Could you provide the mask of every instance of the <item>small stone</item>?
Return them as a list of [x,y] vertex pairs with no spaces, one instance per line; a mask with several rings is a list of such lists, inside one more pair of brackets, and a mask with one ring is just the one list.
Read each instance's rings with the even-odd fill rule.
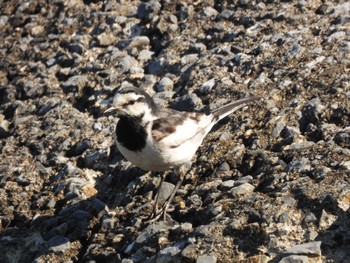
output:
[[194,261],[196,259],[198,251],[197,253],[198,247],[194,244],[189,244],[186,248],[182,250],[181,255],[184,258],[189,260],[193,260]]
[[214,78],[212,78],[201,85],[198,90],[199,90],[200,93],[204,95],[207,94],[209,94],[212,90],[216,83]]
[[35,26],[30,29],[30,34],[33,36],[37,36],[41,34],[45,31],[45,28],[43,26],[39,25]]
[[220,165],[219,170],[220,171],[229,171],[230,169],[230,167],[228,163],[226,162],[224,162]]
[[227,19],[231,18],[234,14],[234,11],[228,9],[224,9],[219,15],[219,18],[223,19]]
[[1,15],[0,18],[0,28],[2,28],[8,23],[9,17],[4,15]]
[[169,78],[167,77],[163,77],[160,81],[156,88],[156,89],[158,92],[171,91],[173,90],[174,85],[173,81]]
[[234,196],[245,196],[250,194],[254,191],[255,187],[252,185],[248,183],[244,183],[236,187],[231,190],[231,194]]
[[181,65],[190,65],[194,63],[198,60],[198,54],[188,54],[184,56],[181,59]]
[[192,232],[193,228],[192,224],[188,222],[184,222],[186,223],[182,223],[180,226],[181,231],[188,233]]
[[56,206],[56,202],[55,199],[51,198],[53,199],[50,199],[46,206],[49,208],[54,208]]
[[152,224],[150,225],[145,228],[136,239],[135,242],[137,244],[142,244],[144,243],[151,238],[152,238],[158,234],[166,231],[170,227],[163,222],[158,222],[154,224]]
[[179,259],[182,249],[184,248],[185,242],[177,242],[179,243],[175,243],[175,245],[171,246],[165,248],[160,251],[159,252],[157,256],[156,263],[161,263],[176,262],[180,262],[180,259]]
[[120,68],[122,72],[126,72],[130,70],[132,68],[137,66],[138,64],[137,60],[134,57],[127,55],[120,60],[119,65]]
[[147,2],[142,2],[139,6],[137,11],[137,15],[140,19],[144,19],[148,20],[155,16],[157,14],[158,14],[162,7],[158,0],[152,0]]
[[293,254],[310,256],[320,256],[322,255],[321,250],[321,241],[313,241],[315,242],[311,242],[303,244],[296,245],[292,247],[288,248],[287,248],[281,253],[284,254],[290,255]]
[[154,52],[152,51],[147,50],[144,50],[140,51],[140,52],[138,56],[138,60],[145,61],[147,61],[151,59],[154,54]]
[[196,263],[215,263],[217,262],[217,258],[216,256],[202,255],[198,257],[196,261]]
[[63,83],[63,89],[67,90],[76,89],[74,90],[80,89],[85,86],[88,82],[88,80],[87,76],[83,75],[77,75],[70,77],[68,80]]
[[158,198],[159,205],[163,205],[170,196],[173,191],[175,187],[175,185],[171,183],[167,182],[163,182],[162,185],[159,190],[159,200]]
[[91,205],[92,203],[92,208],[94,209],[95,215],[99,218],[103,216],[108,213],[109,210],[107,205],[102,201],[98,198],[94,197],[92,200]]
[[204,11],[205,16],[210,17],[214,17],[218,15],[219,13],[217,10],[211,7],[206,7],[205,6]]
[[235,183],[235,181],[233,180],[228,180],[223,182],[222,182],[219,189],[224,191],[230,189],[234,187]]
[[190,111],[194,109],[202,106],[202,102],[201,100],[196,94],[192,93],[191,94],[187,94],[178,98],[175,99],[171,105],[175,108],[179,110],[188,111]]
[[57,235],[48,240],[46,243],[46,245],[49,251],[57,254],[58,253],[62,253],[66,250],[70,248],[70,243],[69,239],[63,236]]
[[319,166],[321,167],[316,167],[316,168],[312,170],[311,177],[313,179],[317,181],[319,181],[325,178],[329,172],[330,173],[332,171],[329,167]]
[[148,46],[150,43],[150,39],[146,36],[138,36],[134,37],[128,46],[128,48],[135,48],[133,47],[140,48],[146,46]]
[[303,223],[307,224],[316,222],[317,220],[316,216],[314,215],[315,214],[310,212],[306,215],[305,216],[303,220]]
[[110,46],[114,45],[117,40],[117,39],[112,32],[105,32],[97,36],[98,44],[101,46]]
[[322,213],[319,222],[319,229],[324,230],[328,228],[336,221],[338,217],[335,215],[331,215],[333,214],[328,213],[324,210],[322,210]]
[[292,256],[288,256],[283,258],[278,262],[281,263],[308,263],[309,261],[308,257],[307,256],[299,255],[290,255]]
[[274,129],[272,130],[271,135],[271,136],[275,138],[279,136],[282,130],[285,128],[286,124],[283,122],[277,122]]
[[115,222],[116,221],[111,218],[107,216],[103,217],[101,224],[101,228],[105,231],[110,231],[114,229]]
[[298,160],[292,161],[287,167],[287,172],[295,171],[304,172],[309,172],[311,169],[310,160],[307,159],[303,157],[304,158],[302,158]]

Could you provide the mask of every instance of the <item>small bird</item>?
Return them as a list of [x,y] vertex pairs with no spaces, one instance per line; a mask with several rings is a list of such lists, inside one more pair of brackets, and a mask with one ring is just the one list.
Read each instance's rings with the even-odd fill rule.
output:
[[182,112],[169,108],[158,107],[147,93],[140,89],[133,87],[126,87],[118,90],[113,100],[112,106],[104,112],[107,113],[114,113],[119,119],[116,126],[115,132],[116,143],[117,147],[123,156],[134,165],[146,171],[152,171],[163,172],[172,169],[177,173],[179,179],[167,202],[164,205],[162,211],[158,211],[158,204],[159,190],[164,180],[164,176],[161,177],[161,181],[158,187],[153,212],[157,220],[163,213],[164,221],[166,218],[168,208],[181,184],[192,163],[192,159],[203,140],[217,122],[248,103],[261,99],[257,96],[251,96],[230,103],[212,111],[208,114],[197,112]]

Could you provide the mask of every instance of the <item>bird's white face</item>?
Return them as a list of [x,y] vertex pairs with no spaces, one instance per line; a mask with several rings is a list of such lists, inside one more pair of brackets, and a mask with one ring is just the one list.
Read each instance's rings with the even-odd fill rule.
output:
[[139,117],[143,118],[151,116],[152,112],[152,105],[150,105],[151,98],[146,94],[138,90],[128,89],[124,89],[126,90],[121,90],[117,92],[114,98],[112,106],[106,112],[118,111],[120,115],[126,114],[133,117]]

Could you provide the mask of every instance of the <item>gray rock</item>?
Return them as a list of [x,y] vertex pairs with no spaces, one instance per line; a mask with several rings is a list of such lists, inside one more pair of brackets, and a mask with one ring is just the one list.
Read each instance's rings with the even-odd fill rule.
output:
[[307,159],[303,157],[303,158],[293,161],[292,162],[288,164],[287,168],[287,172],[296,171],[303,172],[307,172],[311,170],[310,160]]
[[194,244],[189,244],[187,247],[182,250],[181,255],[184,259],[189,260],[190,260],[194,261],[197,257],[198,251],[197,251],[198,249],[196,245]]
[[202,103],[201,99],[195,94],[193,93],[189,94],[187,94],[178,98],[175,99],[171,105],[175,108],[181,110],[186,111],[190,111],[194,109],[195,108],[201,107]]
[[192,224],[188,222],[184,222],[186,223],[182,223],[180,226],[181,231],[187,233],[188,233],[192,232],[193,228]]
[[115,220],[111,218],[108,216],[104,216],[102,219],[101,224],[101,228],[105,231],[110,231],[114,229],[115,225]]
[[73,44],[69,44],[68,48],[70,52],[80,54],[78,55],[82,55],[84,51],[84,46],[82,44],[76,43],[71,43]]
[[58,254],[58,253],[62,253],[67,250],[70,249],[71,244],[70,243],[69,238],[63,236],[57,235],[48,240],[46,243],[46,245],[49,251]]
[[186,203],[188,203],[188,206],[199,207],[201,207],[203,203],[201,199],[198,195],[192,195],[187,199]]
[[116,43],[117,39],[114,35],[113,32],[105,32],[97,36],[98,44],[103,47],[112,46]]
[[202,255],[198,257],[196,261],[196,263],[216,263],[217,261],[217,257],[212,255]]
[[198,89],[201,94],[209,94],[212,90],[216,83],[215,84],[215,79],[213,78],[211,79],[210,79],[202,84],[199,88],[200,89]]
[[94,214],[99,218],[103,216],[108,213],[109,210],[107,205],[102,201],[99,198],[95,197],[93,198],[92,199],[91,204],[94,211]]
[[294,143],[288,146],[288,149],[291,150],[299,150],[309,148],[313,146],[314,146],[315,143],[312,141],[304,141],[306,142]]
[[278,262],[281,263],[308,263],[309,261],[308,257],[307,256],[297,255],[290,255],[292,256],[288,256],[283,258]]
[[219,13],[217,10],[211,7],[206,7],[205,6],[204,11],[205,16],[210,17],[214,17],[218,15]]
[[138,64],[137,60],[135,58],[128,55],[120,59],[119,66],[122,72],[126,72],[130,70],[132,68],[137,66]]
[[316,215],[315,217],[314,213],[308,212],[310,213],[306,214],[303,220],[303,223],[307,224],[316,222],[317,220]]
[[144,19],[149,20],[157,14],[158,14],[161,9],[161,4],[156,0],[151,0],[153,1],[146,2],[142,2],[139,6],[137,11],[137,15],[140,19]]
[[71,77],[67,80],[67,81],[63,83],[63,88],[68,90],[71,89],[80,89],[85,86],[88,82],[88,80],[87,76],[83,75],[76,75]]
[[175,187],[175,185],[171,183],[167,182],[163,182],[163,183],[159,190],[159,200],[158,198],[159,205],[163,205],[170,196],[173,191],[173,190]]
[[229,19],[234,15],[234,11],[228,9],[224,9],[219,15],[218,17],[221,19]]
[[150,39],[146,36],[138,36],[134,37],[130,43],[129,42],[128,48],[141,48],[149,45],[150,43]]
[[219,166],[218,170],[221,171],[229,171],[230,169],[230,167],[228,163],[227,162],[224,162]]
[[230,189],[234,187],[235,183],[235,181],[233,180],[228,180],[223,182],[222,182],[220,186],[219,185],[219,189],[224,191]]
[[156,89],[158,92],[171,91],[173,90],[174,85],[173,81],[169,78],[167,77],[163,77],[158,84],[156,88]]
[[1,15],[0,18],[0,28],[3,28],[7,23],[9,18],[7,18],[9,17],[5,15]]
[[198,54],[194,53],[196,54],[188,54],[182,57],[181,60],[181,65],[183,66],[187,65],[191,65],[195,63],[198,59]]
[[271,136],[275,138],[279,136],[282,130],[285,128],[286,124],[283,122],[277,122],[274,129],[273,130],[271,134]]
[[230,191],[233,196],[245,196],[250,194],[254,191],[255,187],[252,185],[248,183],[244,183],[240,185],[236,187],[235,187]]
[[164,232],[168,231],[169,226],[162,222],[157,222],[157,223],[149,225],[144,229],[142,231],[138,237],[136,238],[135,243],[136,245],[140,245],[146,242],[151,238],[160,233],[164,233]]
[[178,263],[182,262],[180,258],[181,251],[182,251],[185,246],[185,242],[179,242],[172,246],[167,247],[163,249],[160,251],[159,252],[157,256],[156,263],[167,263],[169,262]]
[[154,54],[154,52],[152,51],[146,50],[142,50],[139,52],[138,59],[138,60],[145,61],[147,61],[151,59]]
[[316,256],[320,256],[322,255],[321,250],[321,241],[313,241],[315,242],[311,242],[303,244],[296,245],[292,247],[288,248],[285,249],[282,253],[282,254],[287,255],[297,255]]
[[341,146],[341,147],[345,147],[350,148],[350,132],[341,132],[337,134],[334,138],[334,142]]

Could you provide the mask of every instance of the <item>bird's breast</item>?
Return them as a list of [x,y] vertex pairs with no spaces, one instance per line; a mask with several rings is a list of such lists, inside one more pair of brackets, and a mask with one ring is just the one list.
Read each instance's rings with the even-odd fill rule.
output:
[[116,138],[117,142],[125,148],[131,151],[139,152],[145,147],[147,138],[147,133],[145,129],[141,124],[140,120],[134,117],[126,116],[119,119],[116,128]]

